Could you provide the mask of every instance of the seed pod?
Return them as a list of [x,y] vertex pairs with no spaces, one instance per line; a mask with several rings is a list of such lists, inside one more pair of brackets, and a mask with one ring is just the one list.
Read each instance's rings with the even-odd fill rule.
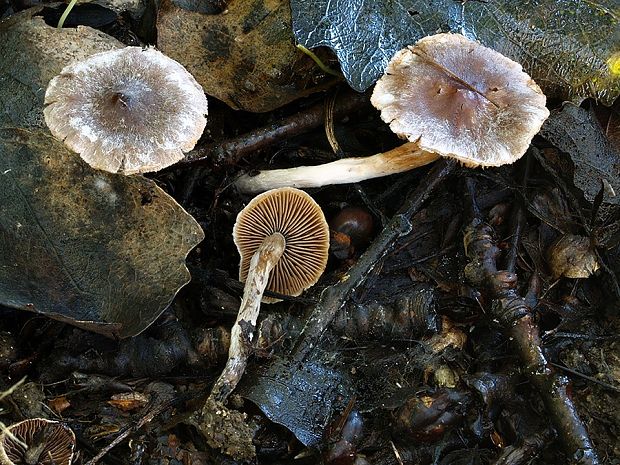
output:
[[329,222],[330,229],[347,236],[351,245],[357,250],[365,247],[370,242],[374,229],[374,221],[372,215],[364,209],[359,207],[345,207]]

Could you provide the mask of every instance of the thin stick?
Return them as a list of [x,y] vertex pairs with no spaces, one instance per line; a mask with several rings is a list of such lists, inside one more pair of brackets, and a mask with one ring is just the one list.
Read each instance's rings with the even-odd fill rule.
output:
[[[295,136],[308,132],[321,126],[324,121],[324,103],[320,102],[290,116],[237,137],[219,143],[202,146],[189,153],[187,158],[178,163],[175,167],[183,167],[190,164],[192,168],[184,182],[184,189],[181,194],[182,202],[186,202],[190,199],[194,187],[197,180],[204,176],[202,165],[215,166],[229,166],[238,164],[245,157],[250,156]],[[335,117],[340,118],[370,104],[366,95],[350,92],[341,92],[337,99],[334,110]]]
[[420,149],[415,142],[408,142],[387,152],[381,153],[366,157],[345,158],[332,162],[315,166],[304,166],[286,169],[268,170],[253,176],[243,175],[234,184],[242,192],[260,192],[275,188],[284,187],[310,188],[336,184],[346,184],[403,172],[428,164],[440,158],[439,155]]
[[223,404],[230,393],[235,389],[245,370],[250,355],[252,351],[252,340],[260,308],[260,304],[269,279],[270,274],[284,252],[286,243],[284,236],[279,233],[274,233],[265,239],[252,257],[244,289],[244,294],[236,321],[231,331],[231,339],[228,360],[224,369],[214,385],[209,398]]
[[613,391],[620,394],[620,388],[599,380],[593,377],[587,375],[578,371],[572,369],[568,367],[551,362],[550,364],[557,368],[565,371],[569,373],[582,378],[598,385],[605,389]]
[[[521,235],[525,224],[525,216],[523,207],[521,202],[516,202],[516,212],[514,216],[513,234],[505,265],[506,270],[510,272],[515,272],[517,261]],[[526,157],[525,170],[523,178],[522,186],[524,193],[526,190],[531,164],[531,158],[527,154]]]
[[[190,152],[185,160],[180,161],[176,166],[205,164],[224,165],[236,165],[244,157],[258,152],[275,144],[317,128],[323,125],[325,116],[324,104],[322,101],[299,112],[247,133],[216,144],[202,146]],[[363,94],[354,94],[350,92],[343,92],[337,99],[334,110],[335,117],[339,118],[368,105],[368,98]]]
[[96,465],[105,455],[129,436],[129,435],[138,430],[143,426],[151,421],[166,410],[178,400],[173,398],[172,400],[166,401],[156,405],[137,422],[126,428],[109,444],[103,448],[100,452],[84,465]]
[[384,255],[388,253],[396,240],[411,230],[410,218],[416,213],[431,194],[451,173],[456,165],[455,161],[443,159],[439,161],[429,172],[414,191],[409,195],[400,209],[366,251],[340,282],[324,290],[318,303],[314,309],[294,347],[292,354],[296,360],[303,360],[317,344],[324,331],[328,328],[338,311],[344,306],[349,295],[362,284]]

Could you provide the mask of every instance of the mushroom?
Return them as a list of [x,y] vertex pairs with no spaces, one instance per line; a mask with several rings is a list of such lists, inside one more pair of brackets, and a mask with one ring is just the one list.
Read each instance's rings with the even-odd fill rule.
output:
[[38,465],[71,465],[75,443],[75,436],[72,430],[60,422],[39,418],[23,420],[6,428],[0,434],[0,465],[15,465],[19,464]]
[[329,228],[322,210],[308,194],[298,189],[285,187],[268,191],[257,196],[238,214],[233,231],[233,238],[241,257],[239,275],[240,281],[245,281],[244,293],[236,321],[232,329],[228,362],[212,389],[211,398],[222,403],[236,386],[245,369],[251,348],[250,344],[259,312],[261,300],[266,303],[276,302],[280,300],[263,296],[265,289],[284,295],[297,296],[317,282],[326,267],[329,244]]
[[523,155],[549,113],[545,106],[546,98],[536,83],[522,69],[520,65],[499,53],[461,35],[448,33],[425,37],[412,46],[397,52],[388,65],[385,74],[377,83],[371,98],[372,104],[381,111],[381,117],[399,137],[410,141],[390,151],[363,158],[348,158],[317,166],[265,171],[255,176],[244,175],[234,183],[242,192],[254,192],[286,185],[298,187],[314,187],[355,182],[405,171],[430,163],[442,156],[454,158],[469,166],[497,166],[512,163]]
[[93,55],[82,61],[65,67],[60,74],[51,80],[46,92],[44,116],[51,133],[80,155],[88,164],[97,169],[128,174],[156,171],[172,164],[183,158],[183,153],[192,149],[200,137],[206,124],[207,102],[203,89],[183,66],[153,48],[127,47]]

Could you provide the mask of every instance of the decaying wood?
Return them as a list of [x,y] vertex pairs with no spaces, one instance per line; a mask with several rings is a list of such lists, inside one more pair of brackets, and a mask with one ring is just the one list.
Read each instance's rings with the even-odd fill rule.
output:
[[500,252],[494,240],[492,228],[484,222],[475,201],[474,183],[470,178],[467,183],[471,202],[472,220],[465,232],[465,248],[471,261],[466,268],[467,278],[478,286],[487,290],[493,300],[489,307],[493,318],[500,322],[505,332],[510,338],[521,361],[524,373],[540,394],[567,454],[579,464],[596,465],[600,463],[585,426],[579,417],[574,404],[567,391],[569,381],[567,377],[557,374],[545,357],[543,350],[538,327],[532,319],[531,310],[526,299],[517,292],[517,274],[513,271],[498,269],[497,262]]

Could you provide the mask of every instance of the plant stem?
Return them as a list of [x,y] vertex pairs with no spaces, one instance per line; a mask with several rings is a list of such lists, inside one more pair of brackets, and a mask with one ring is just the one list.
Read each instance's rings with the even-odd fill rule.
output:
[[62,29],[63,26],[66,19],[74,7],[77,2],[77,0],[71,0],[67,7],[65,9],[58,22],[57,27],[58,29]]
[[343,74],[332,69],[326,65],[319,59],[317,55],[307,48],[300,44],[296,44],[296,48],[311,58],[317,65],[323,71],[327,74],[329,74],[338,78],[343,79]]
[[244,373],[250,355],[252,351],[252,342],[254,331],[259,313],[261,301],[269,279],[270,274],[284,252],[286,244],[284,236],[278,232],[266,237],[251,259],[247,278],[245,284],[243,297],[235,323],[231,331],[231,339],[228,360],[224,369],[212,389],[210,397],[217,402],[224,403],[229,394],[233,391]]
[[347,184],[403,172],[428,164],[438,159],[439,155],[422,150],[413,142],[408,142],[387,152],[381,153],[366,157],[345,158],[332,162],[315,166],[304,166],[293,168],[262,171],[256,176],[243,175],[235,182],[235,186],[242,192],[260,192],[275,188],[286,187],[308,188],[336,184]]

